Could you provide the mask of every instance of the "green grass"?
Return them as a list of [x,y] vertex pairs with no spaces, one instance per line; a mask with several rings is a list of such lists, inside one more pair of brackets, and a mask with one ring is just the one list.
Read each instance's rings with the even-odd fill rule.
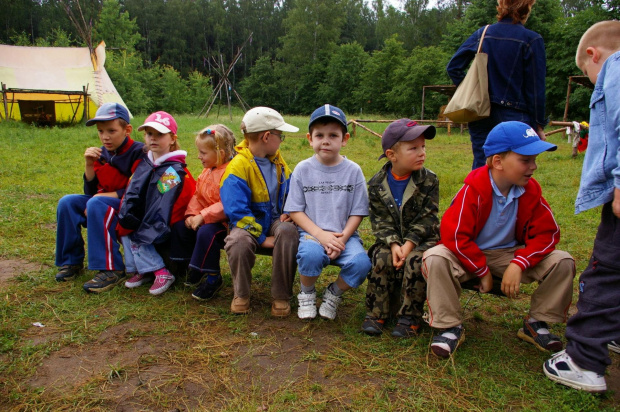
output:
[[[40,130],[20,123],[2,122],[0,132],[0,261],[17,260],[31,263],[15,277],[0,284],[0,405],[3,410],[107,410],[119,407],[155,410],[326,410],[339,409],[362,410],[481,410],[504,409],[549,410],[612,410],[620,406],[617,395],[590,395],[558,386],[545,379],[540,367],[548,356],[516,339],[516,332],[528,307],[530,287],[518,301],[463,293],[468,338],[452,360],[441,361],[431,356],[428,347],[432,334],[427,327],[418,338],[408,341],[393,340],[388,334],[375,339],[357,332],[364,315],[364,286],[348,293],[336,322],[300,322],[294,315],[284,321],[269,318],[271,260],[260,257],[253,273],[252,315],[242,317],[229,315],[232,286],[224,255],[222,259],[226,284],[219,297],[203,305],[193,300],[181,285],[154,299],[145,288],[130,290],[120,287],[101,295],[87,295],[80,285],[93,275],[88,271],[76,281],[59,284],[54,281],[55,207],[62,195],[82,192],[83,152],[88,147],[99,143],[94,129],[81,126]],[[579,182],[582,159],[572,159],[569,145],[556,134],[549,139],[560,147],[556,152],[540,155],[536,175],[563,231],[559,247],[576,257],[578,273],[586,266],[599,218],[599,209],[574,216],[573,204]],[[440,214],[448,206],[470,168],[471,156],[468,135],[457,131],[448,136],[442,128],[435,139],[427,142],[427,164],[440,178]],[[201,170],[193,140],[194,132],[212,123],[225,123],[237,133],[242,114],[236,111],[232,123],[224,109],[219,120],[178,116],[180,143],[188,153],[189,170],[197,177]],[[380,168],[381,146],[378,138],[359,130],[342,152],[362,167],[367,180]],[[305,138],[307,117],[284,117],[301,129],[297,134],[288,133],[281,151],[291,167],[313,154]],[[367,218],[359,228],[367,248],[374,240]],[[319,280],[320,292],[338,271],[330,267]],[[387,124],[371,124],[371,128],[381,133]],[[135,127],[141,124],[144,116],[132,120]],[[42,322],[46,328],[34,328],[32,322]],[[56,386],[50,383],[56,375],[62,379]],[[563,334],[563,326],[557,325],[553,331]]]

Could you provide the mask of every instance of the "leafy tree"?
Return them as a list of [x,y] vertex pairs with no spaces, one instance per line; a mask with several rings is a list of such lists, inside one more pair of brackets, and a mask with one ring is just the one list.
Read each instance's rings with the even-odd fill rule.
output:
[[346,111],[352,111],[358,108],[357,102],[353,95],[353,91],[360,85],[362,72],[370,56],[366,53],[361,45],[357,43],[340,45],[331,56],[329,60],[325,82],[320,85],[318,89],[318,96],[320,101],[329,102],[336,105]]
[[323,57],[327,53],[333,51],[340,36],[343,22],[343,5],[341,0],[298,0],[285,19],[283,23],[286,29],[286,35],[281,38],[282,46],[277,55],[286,62],[295,66],[299,66]]
[[154,98],[151,88],[158,76],[151,72],[156,69],[145,70],[140,56],[134,53],[122,55],[119,53],[108,53],[106,60],[106,69],[116,88],[130,110],[134,114],[149,112],[153,107]]
[[[435,46],[429,47],[419,47],[414,49],[411,54],[395,72],[393,86],[386,96],[387,106],[392,112],[417,118],[419,118],[421,111],[423,85],[449,84],[449,79],[444,70],[438,71],[436,67],[445,67],[451,56]],[[426,95],[425,110],[426,114],[438,114],[440,106],[447,103],[445,96],[434,93]]]
[[353,93],[356,102],[360,111],[371,113],[387,113],[389,109],[387,100],[387,96],[395,83],[395,75],[401,67],[405,59],[405,50],[402,42],[398,41],[395,36],[386,40],[383,50],[374,52],[362,71],[360,85]]
[[280,83],[282,87],[281,93],[289,106],[289,111],[300,112],[307,112],[317,106],[316,93],[325,76],[325,63],[337,47],[337,42],[340,37],[343,20],[343,4],[341,0],[298,0],[288,14],[283,23],[288,33],[281,38],[282,47],[278,51],[278,55],[282,60]]
[[277,66],[268,56],[261,56],[255,63],[251,70],[249,75],[241,82],[241,95],[251,106],[264,105],[279,110],[285,109],[281,96],[282,94],[279,78]]
[[121,6],[117,0],[104,0],[102,9],[97,22],[94,27],[93,34],[94,46],[101,41],[105,41],[108,50],[118,49],[130,52],[134,51],[136,46],[141,39],[135,19],[130,19],[128,12],[121,10]]
[[[589,27],[595,23],[610,18],[610,12],[602,7],[598,6],[588,8],[575,14],[573,18],[563,18],[556,20],[550,29],[550,41],[546,43],[547,53],[547,98],[548,104],[547,111],[554,120],[561,120],[564,112],[568,77],[582,74],[575,64],[575,55],[580,38]],[[589,99],[592,91],[586,87],[573,85],[574,92],[571,96],[569,116],[570,120],[589,119]]]
[[200,71],[193,71],[189,74],[188,81],[188,85],[189,89],[187,95],[187,99],[192,113],[198,114],[203,107],[212,92],[211,78],[202,74]]

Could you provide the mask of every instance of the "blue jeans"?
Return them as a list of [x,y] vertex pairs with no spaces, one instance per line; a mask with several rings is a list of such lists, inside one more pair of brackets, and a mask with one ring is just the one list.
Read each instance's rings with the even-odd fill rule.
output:
[[125,261],[126,271],[129,273],[136,273],[143,274],[155,271],[164,267],[165,267],[165,263],[153,244],[148,244],[140,245],[132,242],[128,235],[121,238],[125,253]]
[[486,157],[484,153],[483,146],[490,131],[497,125],[506,121],[518,121],[531,125],[535,131],[537,127],[528,113],[499,105],[491,104],[490,116],[484,119],[468,123],[468,126],[474,159],[472,165],[472,170],[485,165],[486,163]]
[[[56,266],[71,265],[78,265],[83,263],[85,255],[84,242],[81,231],[82,227],[87,228],[88,248],[88,269],[93,270],[124,270],[124,265],[116,235],[117,211],[120,206],[120,199],[102,196],[95,197],[74,194],[62,197],[58,203],[57,212],[56,259]],[[86,209],[87,215],[83,214]]]
[[371,268],[371,262],[364,248],[361,240],[357,234],[352,236],[345,245],[345,249],[335,260],[330,260],[324,248],[318,241],[318,240],[305,232],[301,232],[300,241],[297,256],[298,270],[301,275],[311,277],[318,277],[321,273],[324,267],[331,264],[341,268],[340,275],[347,285],[353,288],[360,286],[366,278]]

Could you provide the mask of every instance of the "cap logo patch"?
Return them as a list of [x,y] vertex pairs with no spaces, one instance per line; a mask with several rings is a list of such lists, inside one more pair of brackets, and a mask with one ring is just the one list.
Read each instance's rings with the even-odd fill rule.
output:
[[417,122],[415,121],[411,121],[407,123],[406,126],[408,127],[412,127],[417,125]]
[[530,128],[526,130],[526,135],[524,137],[526,138],[538,136],[536,132],[535,132],[533,128]]
[[165,117],[163,117],[158,113],[157,112],[155,120],[156,122],[161,123],[167,126],[170,126],[170,122],[169,118]]

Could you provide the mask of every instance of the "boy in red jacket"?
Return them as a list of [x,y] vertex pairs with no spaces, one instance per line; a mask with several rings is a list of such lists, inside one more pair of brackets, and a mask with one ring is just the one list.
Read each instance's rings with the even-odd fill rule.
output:
[[550,333],[546,322],[565,322],[568,309],[571,303],[575,268],[574,259],[566,252],[554,249],[560,238],[560,230],[547,203],[541,194],[541,186],[531,177],[537,168],[536,158],[541,152],[557,150],[557,146],[540,140],[535,130],[525,123],[512,121],[499,124],[489,133],[484,147],[487,165],[474,170],[466,177],[465,182],[442,217],[440,231],[442,244],[430,249],[424,254],[422,272],[427,281],[427,299],[430,315],[430,326],[441,329],[431,342],[431,350],[439,357],[448,358],[464,340],[460,302],[461,283],[476,277],[480,279],[479,291],[484,294],[493,288],[493,276],[502,278],[501,289],[506,296],[516,299],[521,283],[540,282],[532,296],[530,310],[517,336],[542,350],[560,351],[563,345],[559,337]]

